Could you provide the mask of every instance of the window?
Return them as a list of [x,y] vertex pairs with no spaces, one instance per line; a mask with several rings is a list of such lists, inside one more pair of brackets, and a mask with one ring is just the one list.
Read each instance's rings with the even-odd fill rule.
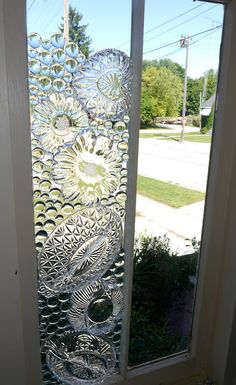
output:
[[[39,384],[39,352],[37,326],[35,263],[31,255],[34,255],[31,199],[29,121],[27,101],[24,13],[24,3],[19,1],[13,5],[8,2],[1,1],[0,23],[1,67],[1,128],[0,154],[1,160],[1,217],[2,264],[3,304],[4,310],[1,321],[3,349],[2,372],[2,381],[13,384]],[[197,318],[195,328],[195,350],[190,357],[173,358],[166,363],[151,366],[128,373],[127,383],[140,382],[140,378],[147,383],[162,382],[171,384],[185,378],[196,375],[205,367],[210,374],[223,383],[224,372],[226,367],[235,296],[231,295],[228,308],[224,314],[221,301],[217,301],[216,291],[220,289],[225,299],[232,286],[227,286],[227,274],[228,262],[233,260],[232,246],[234,246],[234,235],[231,231],[233,223],[234,206],[232,177],[234,164],[233,160],[234,152],[233,144],[234,133],[232,128],[233,116],[233,104],[230,93],[234,91],[235,81],[234,68],[235,54],[232,36],[235,32],[235,3],[232,2],[228,7],[225,20],[224,45],[222,52],[222,65],[226,72],[221,71],[219,100],[217,109],[216,134],[211,161],[214,165],[210,176],[208,208],[206,212],[205,227],[202,250],[203,256],[197,304]],[[227,332],[223,340],[223,347],[219,353],[219,346],[223,333],[225,314],[229,317]],[[215,313],[217,322],[211,340],[212,318]],[[225,131],[217,130],[223,120]],[[219,281],[219,271],[223,264],[224,271]],[[139,2],[134,1],[134,9],[138,6]],[[221,358],[223,365],[217,367]],[[228,168],[229,174],[224,171]],[[138,11],[135,17],[140,15]]]

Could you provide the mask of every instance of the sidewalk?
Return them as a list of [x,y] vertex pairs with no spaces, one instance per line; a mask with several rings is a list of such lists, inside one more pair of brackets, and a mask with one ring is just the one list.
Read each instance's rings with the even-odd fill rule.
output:
[[[210,148],[210,143],[185,142],[181,143],[177,141],[161,141],[155,138],[148,138],[139,140],[139,151],[138,174],[151,178],[173,183],[191,189],[206,192]],[[146,232],[151,235],[160,236],[166,234],[170,241],[171,251],[177,251],[181,254],[186,252],[191,249],[185,246],[191,243],[186,240],[195,237],[199,241],[201,237],[202,224],[204,209],[204,201],[199,202],[177,209],[168,206],[140,195],[138,195],[136,209],[136,234]],[[175,133],[181,131],[181,126],[170,126],[166,129],[143,130],[143,132],[171,132]],[[185,127],[185,132],[196,131],[200,130],[195,127]]]
[[163,141],[153,138],[146,139],[140,139],[139,144],[138,174],[155,179],[177,184],[187,188],[200,191],[205,192],[207,180],[210,149],[210,144],[206,143],[185,142],[181,143],[177,141]]
[[[182,129],[182,126],[180,125],[171,125],[159,124],[157,128],[147,129],[140,129],[140,132],[143,133],[164,133],[162,134],[169,133],[180,133]],[[186,133],[191,132],[199,132],[199,127],[185,126],[184,132]]]
[[191,249],[185,246],[190,243],[186,239],[196,237],[199,241],[201,237],[202,224],[204,209],[204,201],[199,202],[177,209],[173,208],[137,194],[136,213],[136,222],[135,231],[137,235],[146,231],[148,235],[163,236],[165,233],[170,239],[171,251],[177,251],[181,254],[186,252]]

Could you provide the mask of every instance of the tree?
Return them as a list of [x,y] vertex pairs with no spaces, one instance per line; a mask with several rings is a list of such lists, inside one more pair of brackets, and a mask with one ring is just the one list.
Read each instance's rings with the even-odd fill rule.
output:
[[158,68],[159,68],[163,67],[168,69],[172,71],[171,72],[177,76],[178,76],[182,79],[184,79],[185,70],[184,69],[181,65],[175,62],[170,59],[162,59],[158,61]]
[[184,75],[185,71],[183,67],[179,64],[175,62],[170,59],[162,59],[158,61],[159,60],[147,60],[147,59],[143,61],[143,69],[145,69],[149,67],[164,68],[170,69],[172,73],[178,76],[182,79],[184,79]]
[[208,71],[207,80],[206,93],[205,100],[208,100],[211,96],[215,94],[217,85],[217,77],[218,75],[216,71],[213,70],[215,69],[211,69]]
[[171,70],[166,68],[158,68],[154,66],[149,66],[143,71],[142,82],[141,109],[141,119],[144,124],[154,123],[154,119],[158,116],[159,117],[174,116],[178,115],[180,108],[182,99],[183,87],[183,83],[177,75],[173,74]]
[[[201,77],[197,79],[193,79],[189,78],[188,80],[187,91],[187,115],[195,115],[199,114],[200,100],[200,92],[203,92],[203,87],[204,79],[205,78]],[[208,71],[206,89],[205,101],[209,99],[212,95],[214,95],[216,91],[217,81],[217,71],[216,73],[213,68]]]
[[[75,42],[79,47],[82,53],[87,57],[89,56],[90,51],[91,39],[86,33],[87,24],[81,24],[82,19],[83,15],[79,13],[76,9],[71,6],[69,6],[69,40]],[[64,25],[62,22],[59,28],[62,33],[64,32]]]
[[200,92],[202,92],[203,88],[203,78],[194,79],[188,78],[187,91],[186,115],[197,115],[199,114],[200,102]]
[[144,59],[143,62],[143,70],[144,70],[149,67],[158,67],[158,61],[156,60],[152,60]]

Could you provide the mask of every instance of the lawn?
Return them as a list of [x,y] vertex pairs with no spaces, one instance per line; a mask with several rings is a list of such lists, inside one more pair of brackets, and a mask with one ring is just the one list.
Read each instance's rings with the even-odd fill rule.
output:
[[[140,138],[157,138],[161,140],[173,140],[178,141],[180,138],[180,134],[174,133],[146,133],[141,131],[140,134]],[[211,136],[209,135],[205,135],[198,133],[194,132],[184,133],[184,141],[196,142],[205,143],[211,143]]]
[[149,198],[172,207],[175,208],[179,208],[202,200],[205,198],[205,194],[201,192],[182,187],[175,184],[170,183],[150,178],[138,175],[137,189],[138,193]]
[[151,125],[145,126],[141,125],[141,130],[142,130],[146,131],[144,130],[157,129],[162,129],[164,128],[165,130],[165,125],[163,128],[163,124],[157,124],[155,125]]

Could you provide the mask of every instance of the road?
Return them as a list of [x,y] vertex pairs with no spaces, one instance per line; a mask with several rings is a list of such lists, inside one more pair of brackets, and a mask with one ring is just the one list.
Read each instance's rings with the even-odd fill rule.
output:
[[[210,148],[210,144],[205,143],[183,142],[161,140],[157,138],[140,139],[139,146],[139,155],[138,174],[156,179],[178,184],[185,187],[205,192],[206,188],[209,158]],[[169,237],[172,250],[178,250],[180,254],[188,251],[186,238],[191,238],[195,237],[200,240],[202,225],[204,206],[204,201],[189,205],[179,209],[172,208],[147,198],[137,195],[136,218],[136,234],[146,232],[157,236],[166,234]]]
[[139,146],[139,151],[138,174],[152,178],[178,184],[182,186],[204,192],[206,188],[210,148],[210,144],[204,143],[185,142],[181,143],[177,141],[165,140],[160,140],[157,138],[146,138],[144,139],[140,139]]

